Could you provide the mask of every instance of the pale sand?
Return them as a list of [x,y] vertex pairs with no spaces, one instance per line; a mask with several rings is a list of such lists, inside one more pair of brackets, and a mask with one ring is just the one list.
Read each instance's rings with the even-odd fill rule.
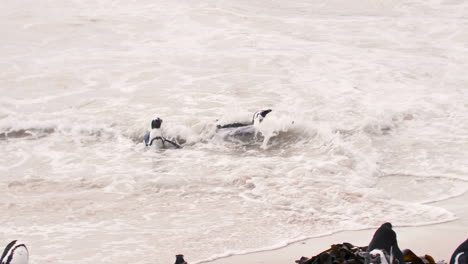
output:
[[[402,250],[406,248],[410,249],[419,256],[426,254],[433,256],[436,261],[444,260],[448,262],[452,254],[456,247],[468,238],[468,192],[463,195],[444,201],[433,204],[447,209],[456,214],[458,219],[452,222],[416,227],[395,227],[394,229],[397,233],[399,245]],[[375,230],[350,231],[341,232],[328,236],[310,239],[292,244],[280,249],[239,255],[223,258],[214,261],[202,263],[221,264],[258,264],[262,263],[275,264],[294,264],[296,260],[303,256],[310,257],[328,249],[330,245],[344,242],[348,242],[358,246],[364,246],[369,243]]]

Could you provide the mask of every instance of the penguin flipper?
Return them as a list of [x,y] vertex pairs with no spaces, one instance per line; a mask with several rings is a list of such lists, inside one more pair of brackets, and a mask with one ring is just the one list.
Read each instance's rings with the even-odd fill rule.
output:
[[183,147],[178,144],[170,140],[166,139],[164,139],[163,143],[166,142],[170,143],[171,144],[175,147],[177,148],[181,148]]

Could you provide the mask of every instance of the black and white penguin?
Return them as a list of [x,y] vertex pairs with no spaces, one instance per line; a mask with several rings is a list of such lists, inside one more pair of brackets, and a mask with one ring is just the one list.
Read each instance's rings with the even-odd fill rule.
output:
[[0,260],[0,264],[27,264],[29,259],[29,253],[27,248],[25,244],[21,243],[16,240],[14,240],[7,245],[2,255]]
[[158,117],[151,122],[151,130],[146,133],[144,137],[144,141],[146,146],[150,146],[155,145],[159,147],[160,148],[173,147],[178,148],[182,147],[180,145],[172,141],[165,138],[162,133],[161,127],[163,120]]
[[178,255],[176,255],[176,260],[175,264],[186,264],[188,263],[184,260],[184,256],[180,254]]
[[402,253],[398,246],[396,234],[392,227],[391,223],[385,223],[380,226],[376,231],[372,239],[367,248],[368,256],[366,259],[366,263],[396,264],[404,264],[403,254]]
[[225,138],[227,137],[250,136],[255,134],[257,130],[258,126],[263,120],[272,110],[270,108],[265,110],[261,110],[254,113],[251,122],[247,123],[232,123],[224,125],[217,125],[217,131],[223,133]]
[[463,243],[459,245],[452,255],[450,260],[450,264],[468,264],[468,239],[463,242]]

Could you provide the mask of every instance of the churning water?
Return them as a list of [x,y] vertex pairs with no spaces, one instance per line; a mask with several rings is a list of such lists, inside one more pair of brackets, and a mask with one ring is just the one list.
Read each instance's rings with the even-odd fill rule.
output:
[[[300,239],[338,231],[375,227],[390,220],[395,226],[420,225],[453,220],[457,215],[430,203],[466,193],[468,186],[468,2],[460,0],[411,0],[247,1],[243,0],[175,1],[133,0],[61,1],[1,0],[0,5],[0,191],[0,234],[5,244],[13,239],[22,239],[30,246],[32,263],[173,263],[175,254],[182,253],[193,263],[223,255],[276,247]],[[274,109],[261,124],[256,137],[246,141],[225,141],[215,133],[215,124],[249,120],[254,112],[263,108]],[[151,120],[162,117],[165,135],[182,143],[184,148],[163,150],[147,149],[142,142]]]

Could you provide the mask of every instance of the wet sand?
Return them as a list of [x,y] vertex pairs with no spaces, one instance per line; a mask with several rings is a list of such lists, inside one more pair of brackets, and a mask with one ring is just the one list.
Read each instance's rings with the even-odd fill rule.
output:
[[[393,227],[397,233],[399,245],[402,250],[406,248],[410,249],[419,256],[427,254],[433,256],[436,261],[449,261],[451,255],[456,248],[460,244],[468,238],[468,193],[448,200],[434,203],[455,213],[458,219],[450,222],[425,226],[411,227],[411,223],[408,223],[408,227]],[[348,242],[358,246],[364,246],[369,243],[375,230],[348,231],[336,233],[332,235],[310,239],[291,244],[280,249],[233,256],[202,263],[221,264],[232,264],[236,263],[253,264],[294,264],[296,260],[302,256],[311,257],[327,249],[333,244]]]

